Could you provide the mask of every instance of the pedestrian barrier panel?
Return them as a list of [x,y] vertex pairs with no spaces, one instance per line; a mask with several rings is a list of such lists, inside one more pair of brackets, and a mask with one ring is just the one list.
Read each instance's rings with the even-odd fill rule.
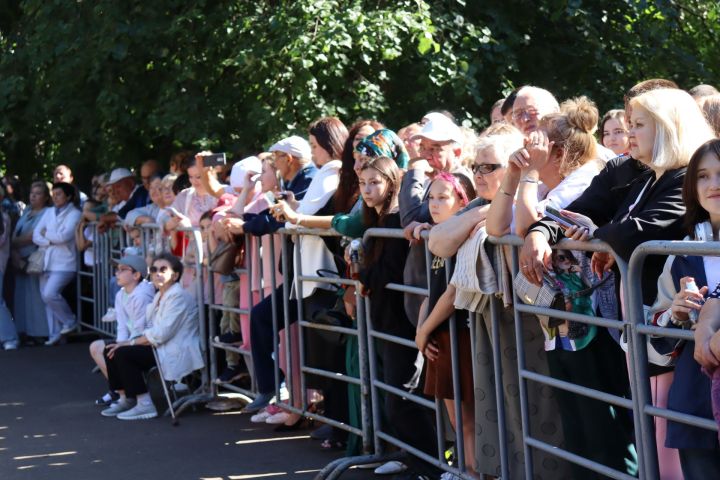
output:
[[[633,325],[632,338],[635,345],[645,345],[648,336],[680,339],[694,343],[694,337],[692,331],[653,326],[648,324],[644,310],[641,282],[645,260],[651,255],[663,255],[720,256],[720,242],[676,241],[650,241],[637,246],[630,260],[626,278],[628,305],[628,312]],[[645,447],[641,452],[645,466],[645,478],[660,478],[657,454],[654,441],[654,421],[656,416],[680,423],[718,432],[718,426],[715,421],[663,408],[659,408],[653,405],[648,372],[648,354],[646,348],[636,348],[632,353],[632,361],[636,369],[636,376],[633,380],[637,385],[637,405],[640,427],[636,429],[636,433],[643,438]],[[687,343],[683,348],[691,348]]]
[[[285,410],[317,420],[361,437],[363,455],[335,460],[322,470],[317,478],[338,478],[348,467],[400,456],[386,448],[392,445],[421,460],[463,478],[471,478],[465,469],[460,398],[460,370],[469,366],[459,364],[457,339],[458,325],[454,317],[449,321],[456,429],[454,437],[456,460],[451,467],[445,460],[444,406],[440,400],[428,398],[382,381],[377,349],[380,341],[416,349],[415,341],[391,335],[374,328],[369,298],[361,296],[360,281],[340,275],[331,277],[301,270],[299,237],[307,235],[339,236],[335,231],[299,228],[279,230],[282,272],[289,272],[290,248],[294,249],[292,281],[276,277],[274,268],[270,273],[270,285],[263,285],[263,261],[257,262],[258,268],[253,268],[252,256],[275,258],[275,242],[269,242],[269,252],[263,251],[260,242],[244,238],[247,262],[234,272],[244,280],[248,303],[241,307],[227,306],[215,301],[214,273],[204,269],[199,228],[181,229],[189,234],[197,254],[190,268],[197,272],[196,296],[203,303],[207,278],[209,322],[204,309],[200,309],[200,326],[203,352],[210,360],[202,373],[202,384],[192,395],[178,399],[175,406],[176,414],[193,404],[208,401],[217,394],[217,352],[232,351],[250,359],[249,351],[215,341],[216,325],[212,318],[215,313],[229,312],[249,316],[254,303],[253,284],[258,285],[261,299],[267,287],[272,293],[273,349],[276,402]],[[692,332],[647,325],[642,302],[641,281],[645,259],[650,255],[720,255],[720,242],[647,242],[637,248],[628,265],[608,245],[596,240],[589,242],[564,240],[552,249],[609,253],[613,256],[622,281],[625,319],[607,318],[524,304],[513,294],[514,341],[517,353],[518,391],[525,479],[535,477],[534,454],[538,452],[614,479],[659,479],[653,420],[658,417],[714,431],[718,429],[714,421],[653,406],[648,375],[646,337],[655,336],[693,340]],[[523,336],[523,322],[536,321],[535,314],[622,332],[628,340],[629,396],[605,391],[540,373],[528,368],[526,342]],[[542,440],[531,427],[531,411],[528,391],[534,384],[601,402],[632,416],[637,456],[637,476],[572,452],[573,445],[555,445]],[[91,268],[81,268],[78,278],[78,306],[90,302],[94,318],[79,318],[83,326],[107,335],[114,335],[114,326],[100,321],[108,306],[112,259],[118,257],[127,241],[123,231],[116,229],[100,234],[92,223],[94,263]],[[473,359],[478,335],[487,335],[492,351],[491,373],[494,381],[499,457],[498,477],[511,478],[510,453],[508,449],[508,415],[499,336],[502,311],[498,298],[490,296],[488,306],[491,330],[477,328],[482,323],[481,312],[470,312],[470,330]],[[355,288],[356,310],[355,325],[348,327],[316,323],[307,318],[303,301],[298,302],[297,318],[290,318],[289,298],[302,298],[306,282]],[[398,438],[383,420],[383,397],[393,395],[426,408],[435,414],[437,455],[431,455]],[[310,410],[307,395],[308,375],[356,386],[360,393],[360,425],[356,426]],[[308,365],[305,337],[312,331],[327,331],[356,339],[358,352],[358,376]],[[511,250],[511,279],[518,275],[518,249],[524,241],[514,235],[499,238],[489,237],[494,256],[502,259],[499,250]],[[168,248],[159,226],[147,225],[142,227],[142,253],[148,255]],[[385,289],[425,296],[429,294],[429,286],[387,284]],[[402,230],[369,229],[364,238],[403,238]],[[289,331],[297,320],[299,365],[294,365],[293,344]],[[288,333],[284,348],[284,366],[280,361],[278,334],[283,328]],[[257,393],[255,385],[247,389],[224,384],[223,388],[254,397]],[[425,254],[428,278],[432,256],[426,246]],[[300,370],[299,387],[294,384],[293,369]],[[283,379],[281,367],[285,370],[284,380],[288,395],[281,395]],[[276,298],[276,287],[282,281],[282,298]],[[84,293],[89,282],[92,287],[92,297]],[[281,317],[277,308],[281,300],[285,308]],[[284,240],[289,237],[293,239],[292,247]]]

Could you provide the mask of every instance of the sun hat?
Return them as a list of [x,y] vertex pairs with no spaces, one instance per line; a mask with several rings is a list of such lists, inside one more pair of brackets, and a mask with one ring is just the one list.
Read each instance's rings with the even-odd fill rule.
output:
[[272,152],[279,151],[298,158],[311,159],[311,149],[309,143],[304,138],[297,136],[291,136],[281,140],[270,147],[269,151]]

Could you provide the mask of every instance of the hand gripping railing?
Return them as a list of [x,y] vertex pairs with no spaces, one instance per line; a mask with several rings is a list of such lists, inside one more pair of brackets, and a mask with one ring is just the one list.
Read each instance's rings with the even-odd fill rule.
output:
[[[532,449],[538,449],[611,478],[629,480],[635,477],[602,464],[534,438],[530,433],[528,402],[527,381],[537,382],[633,411],[633,420],[636,433],[640,431],[640,420],[637,414],[637,371],[632,362],[628,365],[630,372],[630,386],[633,399],[629,399],[540,374],[527,370],[526,365],[522,328],[522,319],[520,314],[524,312],[578,322],[613,329],[632,330],[632,322],[602,318],[547,308],[533,306],[522,303],[514,292],[513,296],[519,375],[521,380],[519,384],[522,425],[524,436],[525,478],[533,478],[533,470]],[[605,252],[613,255],[622,277],[627,276],[627,265],[608,245],[599,241],[585,242],[564,240],[551,248],[592,252]],[[490,241],[497,245],[507,245],[513,247],[512,264],[512,279],[519,272],[517,248],[523,246],[523,240],[516,236],[505,236],[500,238],[490,237]],[[644,435],[637,438],[637,449],[642,450],[646,448],[643,442],[648,438]],[[641,478],[651,478],[644,475],[644,464],[641,460],[638,465]],[[633,352],[635,343],[631,337],[628,351]]]

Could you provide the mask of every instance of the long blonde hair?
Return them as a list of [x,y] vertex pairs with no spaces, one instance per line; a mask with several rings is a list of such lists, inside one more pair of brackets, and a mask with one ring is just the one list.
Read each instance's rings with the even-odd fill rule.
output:
[[693,153],[704,143],[715,136],[697,104],[687,92],[677,89],[660,89],[647,92],[632,99],[629,103],[633,109],[639,107],[648,112],[655,122],[656,129],[651,168],[658,170],[669,170],[687,166]]

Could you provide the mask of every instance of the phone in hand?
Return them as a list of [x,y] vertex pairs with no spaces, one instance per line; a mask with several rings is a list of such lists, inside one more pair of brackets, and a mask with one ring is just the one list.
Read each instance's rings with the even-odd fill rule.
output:
[[203,155],[203,165],[206,167],[210,167],[223,166],[227,164],[226,157],[226,153],[214,153],[212,154]]
[[178,218],[182,216],[179,211],[178,211],[173,207],[166,207],[165,210],[170,216]]
[[549,217],[561,225],[566,228],[574,227],[583,228],[589,228],[589,226],[582,223],[563,214],[558,210],[550,206],[545,206],[545,215]]

